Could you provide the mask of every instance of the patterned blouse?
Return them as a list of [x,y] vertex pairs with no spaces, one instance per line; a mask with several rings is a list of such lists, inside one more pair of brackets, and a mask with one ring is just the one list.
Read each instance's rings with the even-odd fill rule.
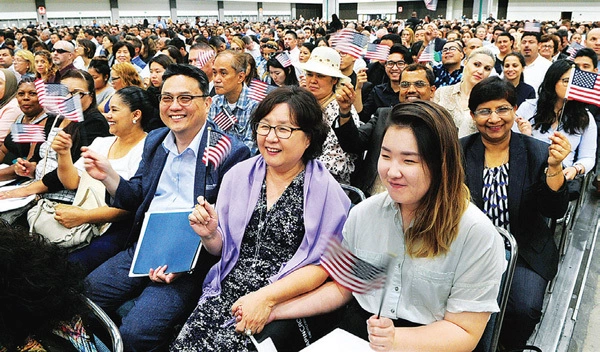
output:
[[508,185],[509,181],[508,176],[509,164],[505,162],[505,164],[492,168],[485,167],[483,173],[483,211],[492,221],[496,225],[510,231],[508,200]]
[[223,281],[221,294],[200,302],[186,322],[177,339],[170,348],[171,351],[243,351],[254,350],[254,347],[246,336],[236,333],[233,325],[227,322],[231,319],[231,306],[241,297],[268,285],[270,277],[279,271],[282,266],[291,259],[300,246],[305,233],[303,211],[304,198],[303,189],[305,171],[301,171],[295,178],[272,207],[267,211],[266,194],[266,183],[263,181],[260,197],[255,208],[242,240],[239,259],[232,270]]
[[[320,160],[339,183],[350,184],[350,175],[354,172],[355,168],[354,162],[358,157],[354,154],[348,153],[343,150],[340,145],[336,135],[331,127],[338,119],[339,115],[339,104],[334,98],[326,107],[324,111],[324,117],[327,123],[330,127],[323,148],[323,154],[316,159]],[[352,118],[356,126],[360,127],[362,124],[354,107],[351,107]]]

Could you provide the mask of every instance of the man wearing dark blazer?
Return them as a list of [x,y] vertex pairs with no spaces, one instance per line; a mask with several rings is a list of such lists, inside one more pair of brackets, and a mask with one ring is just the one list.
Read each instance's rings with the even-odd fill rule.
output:
[[[207,127],[217,128],[205,119],[212,100],[208,95],[208,81],[204,72],[192,65],[172,65],[166,70],[159,104],[161,120],[168,127],[153,131],[147,136],[141,162],[137,172],[128,182],[120,178],[107,162],[90,152],[84,152],[87,173],[103,182],[108,192],[115,198],[113,205],[136,213],[130,235],[131,242],[139,236],[145,212],[150,211],[192,209],[200,195],[213,204],[216,200],[222,176],[236,163],[249,157],[249,149],[242,143],[232,137],[232,150],[216,169],[211,165],[207,171],[201,160],[207,141]],[[132,245],[95,269],[86,279],[85,294],[108,312],[113,312],[124,302],[135,297],[135,305],[122,320],[120,330],[126,351],[152,351],[165,349],[173,332],[173,327],[185,320],[196,304],[201,293],[204,276],[217,259],[202,250],[193,274],[165,274],[165,267],[150,269],[150,277],[127,277],[136,246]],[[167,236],[178,229],[164,229]]]
[[[339,117],[339,123],[334,123],[333,129],[343,150],[349,153],[355,153],[361,155],[366,151],[366,155],[360,167],[355,170],[351,181],[353,185],[359,188],[369,195],[375,193],[377,177],[377,164],[388,116],[393,108],[386,107],[378,109],[368,122],[358,128],[350,118]],[[432,100],[435,90],[435,77],[432,71],[427,66],[420,64],[410,64],[402,72],[400,78],[399,100],[401,103],[417,100]]]

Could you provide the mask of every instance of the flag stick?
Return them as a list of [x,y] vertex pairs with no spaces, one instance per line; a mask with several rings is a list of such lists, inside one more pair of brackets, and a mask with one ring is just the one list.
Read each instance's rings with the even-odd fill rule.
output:
[[392,254],[388,253],[388,256],[386,266],[386,271],[387,273],[385,283],[382,292],[381,300],[378,311],[377,315],[377,319],[379,319],[381,315],[381,313],[385,299],[386,294],[392,278],[393,265],[391,265],[391,264],[396,256]]
[[210,147],[210,141],[211,137],[212,129],[209,125],[207,128],[207,134],[206,149],[207,153],[205,173],[203,189],[203,197],[206,198],[206,191],[207,179],[209,171],[210,163],[209,161],[211,148]]

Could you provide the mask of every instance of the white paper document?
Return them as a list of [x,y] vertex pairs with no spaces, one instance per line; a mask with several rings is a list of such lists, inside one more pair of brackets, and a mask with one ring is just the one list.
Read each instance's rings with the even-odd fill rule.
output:
[[332,352],[336,351],[351,352],[363,352],[372,351],[369,346],[368,342],[344,330],[338,328],[323,337],[304,349],[300,352]]

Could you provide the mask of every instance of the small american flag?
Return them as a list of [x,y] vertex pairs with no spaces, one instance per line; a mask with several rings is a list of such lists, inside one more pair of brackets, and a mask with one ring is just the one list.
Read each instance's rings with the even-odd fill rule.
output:
[[373,43],[369,43],[367,46],[367,50],[364,58],[382,61],[386,61],[389,55],[390,47],[386,45],[377,44]]
[[568,47],[566,51],[569,55],[568,59],[570,60],[574,60],[575,56],[579,50],[584,48],[584,46],[576,42],[572,42]]
[[431,11],[436,11],[438,2],[438,0],[424,0],[426,8]]
[[276,88],[264,82],[257,79],[253,79],[251,83],[248,88],[248,97],[253,100],[260,102],[273,90]]
[[211,60],[214,55],[214,51],[212,50],[207,50],[205,51],[199,51],[197,57],[196,61],[195,63],[197,68],[201,69]]
[[600,106],[600,76],[594,73],[580,70],[576,67],[571,75],[566,94],[566,99],[574,100]]
[[227,156],[230,153],[232,145],[230,138],[223,134],[209,127],[207,130],[208,134],[208,139],[206,148],[205,148],[202,161],[207,167],[209,162],[213,164],[216,169],[220,164]]
[[238,122],[237,118],[233,115],[230,115],[223,110],[221,112],[216,115],[213,119],[213,121],[221,130],[226,131],[228,130]]
[[434,41],[431,41],[427,46],[422,52],[418,59],[418,62],[429,62],[434,61],[435,50],[434,47]]
[[291,66],[292,64],[292,62],[290,58],[287,54],[282,52],[276,56],[276,60],[285,68]]
[[44,126],[35,124],[28,124],[14,123],[11,127],[11,132],[12,140],[17,143],[29,143],[42,142],[46,141],[46,137],[44,131]]
[[353,57],[357,59],[363,54],[363,50],[365,46],[369,43],[369,37],[356,32],[352,30],[347,30],[345,29],[334,35],[333,38],[332,47]]
[[360,293],[366,293],[370,291],[384,287],[387,275],[387,267],[379,267],[371,264],[357,257],[347,249],[343,247],[336,240],[332,240],[322,256],[320,262],[323,267],[333,279],[340,285],[353,292]]
[[66,118],[74,122],[80,122],[84,120],[83,116],[83,112],[82,108],[79,94],[76,94],[71,97],[58,104],[58,112]]
[[38,97],[38,100],[41,105],[49,111],[58,112],[58,105],[66,100],[69,94],[69,90],[65,85],[59,84],[48,84],[40,79],[36,79],[34,83]]
[[524,31],[527,32],[541,32],[541,23],[537,22],[526,22],[524,25]]

